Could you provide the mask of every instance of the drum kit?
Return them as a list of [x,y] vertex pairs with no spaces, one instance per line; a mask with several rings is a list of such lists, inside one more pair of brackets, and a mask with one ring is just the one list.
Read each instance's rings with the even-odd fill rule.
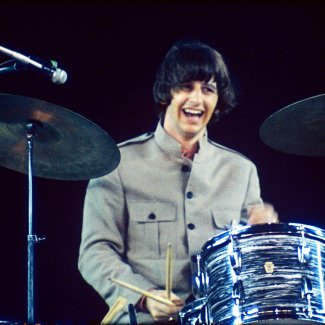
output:
[[[229,324],[233,325],[257,323],[268,324],[306,324],[325,323],[325,231],[315,227],[295,223],[285,224],[280,223],[239,227],[234,227],[208,240],[204,245],[198,257],[198,272],[195,278],[197,299],[185,306],[178,315],[178,323],[187,325],[204,324]],[[87,180],[101,176],[112,171],[119,165],[120,153],[112,138],[97,125],[76,113],[51,103],[29,97],[0,93],[0,165],[28,175],[28,189],[27,284],[27,323],[34,324],[34,245],[43,239],[33,233],[33,176],[61,180]],[[260,137],[268,145],[277,150],[288,153],[307,156],[325,157],[325,95],[321,94],[292,104],[270,116],[261,126]]]

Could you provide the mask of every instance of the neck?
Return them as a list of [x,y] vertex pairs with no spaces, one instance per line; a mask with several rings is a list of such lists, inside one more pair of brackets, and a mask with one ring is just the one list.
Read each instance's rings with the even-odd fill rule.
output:
[[192,160],[194,159],[194,157],[198,150],[198,143],[196,142],[193,146],[189,147],[186,147],[182,146],[181,148],[181,152],[182,156]]
[[177,139],[176,139],[181,145],[181,149],[188,150],[193,150],[197,149],[198,145],[198,141],[197,140],[193,141],[193,139],[190,139],[189,141],[185,139],[185,140],[180,141]]
[[202,136],[198,136],[198,135],[194,137],[193,136],[189,137],[183,136],[178,133],[174,134],[169,132],[166,130],[167,133],[171,136],[178,142],[181,144],[181,154],[185,157],[193,160],[195,154],[198,150],[199,146],[199,141],[202,137],[204,133],[202,133]]
[[166,132],[178,142],[181,144],[181,148],[184,149],[189,150],[197,148],[200,140],[204,135],[205,131],[205,129],[201,130],[202,131],[197,134],[196,133],[193,137],[193,134],[182,134],[178,132],[176,132],[172,129],[168,128],[168,126],[164,125],[163,126]]
[[167,129],[165,129],[166,132],[178,142],[181,144],[181,148],[184,149],[189,150],[196,149],[198,146],[199,140],[203,137],[204,133],[203,131],[202,134],[203,135],[199,134],[193,137],[192,135],[190,136],[179,134],[180,133],[171,132]]

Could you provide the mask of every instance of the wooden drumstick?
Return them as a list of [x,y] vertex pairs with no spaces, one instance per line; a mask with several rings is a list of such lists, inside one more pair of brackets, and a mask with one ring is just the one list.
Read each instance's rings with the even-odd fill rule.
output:
[[155,295],[148,291],[146,291],[133,285],[127,283],[123,281],[112,278],[110,280],[115,283],[119,285],[129,289],[135,292],[142,294],[142,295],[155,300],[169,306],[174,306],[174,305],[171,301],[161,297]]
[[117,314],[117,313],[121,311],[125,305],[126,305],[127,301],[124,297],[118,297],[115,303],[110,307],[109,311],[105,316],[103,320],[101,321],[100,325],[103,325],[110,324],[114,318]]
[[172,282],[172,247],[171,243],[168,243],[167,245],[166,258],[166,295],[168,300],[171,300]]

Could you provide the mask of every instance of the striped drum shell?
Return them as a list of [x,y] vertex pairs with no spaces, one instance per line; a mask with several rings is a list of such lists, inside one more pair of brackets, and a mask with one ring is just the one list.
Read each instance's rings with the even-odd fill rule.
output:
[[268,224],[240,227],[226,231],[208,240],[202,248],[200,255],[200,267],[204,279],[204,293],[211,324],[248,324],[258,322],[265,324],[306,324],[325,323],[325,290],[324,285],[325,277],[325,234],[324,230],[311,226],[291,223],[287,224],[281,223],[277,224]]

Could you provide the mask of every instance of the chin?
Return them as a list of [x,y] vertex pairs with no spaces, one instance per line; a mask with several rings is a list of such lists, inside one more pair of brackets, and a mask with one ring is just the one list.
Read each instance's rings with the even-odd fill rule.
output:
[[188,138],[193,138],[198,136],[202,131],[202,129],[186,129],[188,130],[184,130],[183,134]]

